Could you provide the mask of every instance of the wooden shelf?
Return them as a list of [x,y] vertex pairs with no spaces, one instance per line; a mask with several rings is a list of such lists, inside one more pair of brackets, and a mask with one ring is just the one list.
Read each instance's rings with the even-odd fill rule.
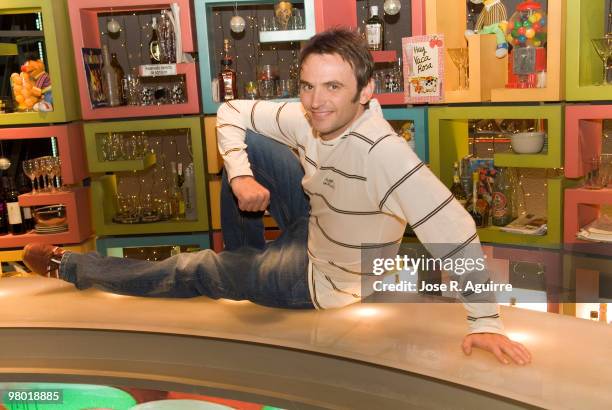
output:
[[375,63],[393,63],[397,62],[397,54],[396,50],[388,50],[384,51],[370,51],[371,54]]
[[[41,13],[44,26],[45,65],[53,85],[52,91],[54,103],[52,112],[44,112],[10,113],[0,114],[0,126],[34,124],[65,123],[79,118],[77,94],[74,85],[75,81],[74,74],[74,60],[66,48],[70,43],[70,26],[67,16],[65,1],[47,0],[1,0],[0,5],[0,15],[5,13],[16,14],[27,12],[31,13],[35,10]],[[25,34],[35,34],[30,31]],[[39,36],[44,35],[41,30]]]
[[584,160],[588,158],[599,157],[602,147],[603,120],[612,119],[612,105],[586,105],[567,105],[565,112],[565,175],[569,178],[580,178],[584,176]]
[[612,86],[600,86],[595,84],[602,81],[603,73],[603,62],[598,56],[591,42],[595,38],[602,38],[604,34],[604,25],[600,22],[605,13],[605,0],[571,0],[566,3],[567,11],[566,32],[573,35],[567,35],[565,53],[565,66],[573,68],[566,71],[566,100],[572,101],[612,100]]
[[145,170],[156,164],[156,157],[155,153],[148,153],[146,156],[140,159],[132,160],[102,161],[90,161],[90,171],[93,173],[116,172],[139,171]]
[[598,190],[582,188],[574,188],[570,189],[566,189],[564,195],[565,199],[564,216],[564,241],[566,248],[575,251],[612,256],[612,244],[608,243],[599,243],[581,240],[576,237],[579,230],[599,217],[601,206],[612,204],[612,188],[607,188]]
[[308,29],[294,30],[287,30],[265,31],[260,31],[259,34],[260,43],[282,43],[289,42],[306,41],[312,37],[315,33],[314,26]]
[[399,93],[388,93],[374,94],[373,98],[376,98],[382,106],[397,105],[405,105],[406,103],[405,96],[403,92]]

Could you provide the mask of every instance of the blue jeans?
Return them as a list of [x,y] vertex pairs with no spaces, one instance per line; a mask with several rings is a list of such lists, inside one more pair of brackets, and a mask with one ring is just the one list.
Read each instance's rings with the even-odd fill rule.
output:
[[269,211],[282,230],[281,237],[267,244],[264,239],[263,213],[251,213],[240,211],[224,172],[221,196],[222,226],[226,250],[218,254],[209,249],[194,253],[184,253],[156,262],[122,258],[104,257],[96,253],[65,253],[60,268],[60,277],[81,289],[92,287],[124,295],[180,298],[204,295],[216,299],[248,300],[261,305],[286,308],[313,308],[308,285],[308,261],[307,248],[309,204],[301,185],[303,170],[297,158],[288,147],[266,137],[248,131],[246,140],[249,160],[256,180],[270,191],[270,202]]

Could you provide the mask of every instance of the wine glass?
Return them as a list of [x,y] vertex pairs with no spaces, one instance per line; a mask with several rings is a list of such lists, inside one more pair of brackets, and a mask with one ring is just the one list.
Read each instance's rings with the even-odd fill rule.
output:
[[607,36],[603,38],[592,39],[592,43],[599,56],[603,63],[603,80],[601,85],[607,85],[612,83],[608,81],[608,74],[612,67],[612,36]]
[[56,174],[55,157],[49,156],[44,158],[44,168],[48,178],[50,187],[50,192],[56,192],[55,181],[54,181]]
[[42,187],[40,187],[39,192],[43,192],[47,191],[48,186],[45,177],[45,170],[44,157],[39,157],[34,159],[36,176],[37,179],[41,177],[42,177]]
[[458,91],[464,91],[468,89],[469,85],[468,81],[468,77],[469,55],[468,48],[449,48],[448,51],[451,59],[459,71],[459,86]]
[[36,175],[35,164],[34,160],[24,160],[22,163],[23,170],[27,177],[31,180],[32,186],[32,194],[37,194],[38,192],[35,182],[36,180]]

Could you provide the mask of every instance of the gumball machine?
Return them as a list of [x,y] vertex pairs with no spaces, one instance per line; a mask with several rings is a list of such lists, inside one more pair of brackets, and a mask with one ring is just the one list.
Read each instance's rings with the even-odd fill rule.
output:
[[546,86],[546,53],[547,31],[547,15],[540,3],[532,0],[526,0],[519,4],[508,22],[506,33],[508,43],[513,47],[509,61],[510,67],[508,88],[540,88]]

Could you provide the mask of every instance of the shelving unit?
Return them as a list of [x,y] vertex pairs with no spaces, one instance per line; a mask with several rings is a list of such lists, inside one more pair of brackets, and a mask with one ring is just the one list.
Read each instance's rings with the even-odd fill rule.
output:
[[409,107],[407,108],[384,108],[383,112],[385,119],[392,121],[398,120],[413,121],[415,129],[414,137],[416,149],[416,153],[423,162],[429,162],[428,126],[428,109],[424,107]]
[[565,173],[568,178],[580,178],[584,176],[584,163],[586,159],[599,156],[601,152],[603,125],[603,120],[608,119],[612,119],[612,105],[567,105],[565,112]]
[[201,250],[210,249],[210,239],[208,233],[189,233],[185,234],[166,235],[132,236],[104,237],[99,237],[96,242],[96,248],[98,253],[107,256],[123,257],[123,248],[134,248],[160,246],[180,246],[180,245],[197,247]]
[[146,0],[107,0],[102,7],[99,1],[93,0],[80,0],[76,2],[69,2],[70,23],[72,27],[72,38],[74,45],[74,58],[77,68],[77,76],[83,119],[88,120],[94,120],[189,114],[197,114],[200,110],[197,81],[196,63],[183,63],[177,64],[177,74],[184,75],[187,100],[184,104],[170,104],[143,106],[125,106],[92,108],[90,101],[88,83],[83,63],[82,48],[101,48],[101,43],[98,19],[100,14],[112,12],[116,14],[121,13],[140,12],[148,10],[159,10],[163,8],[170,8],[171,3],[178,3],[181,11],[180,16],[182,46],[185,53],[195,52],[191,26],[192,14],[190,0],[167,0],[153,4]]
[[[76,77],[74,61],[69,53],[63,51],[72,46],[70,35],[70,28],[65,1],[49,0],[3,0],[0,4],[0,14],[22,14],[40,12],[42,16],[44,39],[46,53],[44,62],[52,82],[53,104],[54,110],[50,112],[29,112],[0,114],[0,126],[49,123],[57,123],[68,122],[79,118],[77,94],[73,86]],[[10,44],[3,47],[9,52],[9,47],[13,49],[14,45]]]
[[603,254],[608,256],[612,256],[612,246],[608,243],[599,243],[582,240],[577,238],[576,235],[582,227],[589,224],[600,216],[601,206],[612,204],[612,188],[606,188],[597,190],[582,188],[574,188],[565,190],[564,230],[564,242],[566,247],[571,250],[594,254]]
[[566,78],[566,97],[568,101],[581,101],[612,100],[612,86],[599,86],[594,83],[602,81],[603,64],[591,43],[591,39],[604,37],[603,17],[605,13],[605,0],[565,0],[567,11],[567,20],[565,28],[566,32],[572,34],[567,36],[565,52],[565,66],[574,68],[567,70]]
[[[564,25],[567,15],[566,0],[548,0],[547,17],[548,21],[547,44],[546,48],[547,54],[547,74],[546,87],[542,88],[517,89],[509,88],[496,88],[491,90],[491,101],[496,102],[518,102],[541,101],[562,101],[565,97],[565,65],[561,63],[565,60],[564,55],[566,48],[566,33]],[[568,65],[568,73],[572,70],[571,65]],[[509,9],[509,17],[512,13]]]
[[[93,220],[96,234],[101,236],[120,235],[137,235],[141,234],[150,235],[163,233],[202,232],[208,230],[208,203],[207,199],[203,149],[202,140],[202,126],[200,117],[183,117],[166,119],[150,119],[134,121],[124,121],[93,123],[86,123],[84,127],[87,144],[87,156],[92,172],[98,173],[91,183],[93,203],[102,205],[94,209]],[[188,130],[188,138],[190,138],[194,170],[197,217],[194,221],[184,220],[172,220],[148,223],[128,224],[119,224],[112,221],[113,217],[117,212],[116,196],[117,192],[117,183],[116,174],[102,175],[104,173],[122,171],[134,171],[138,168],[128,169],[127,165],[137,165],[140,170],[155,163],[155,155],[149,155],[142,161],[101,161],[102,156],[99,152],[100,145],[96,135],[114,132],[134,132],[163,131],[165,130]]]
[[[433,107],[428,109],[429,135],[429,154],[430,168],[447,186],[451,186],[453,171],[452,164],[468,154],[468,119],[547,119],[548,150],[546,154],[527,155],[523,154],[494,154],[494,165],[524,168],[562,168],[562,122],[563,114],[561,105],[537,106],[485,106],[463,107]],[[489,242],[554,247],[560,246],[562,235],[563,188],[572,183],[562,178],[549,178],[547,182],[547,205],[548,233],[543,236],[520,235],[503,232],[497,227],[490,227],[479,229],[479,235],[482,241]]]
[[452,61],[448,52],[445,52],[444,67],[444,103],[479,102],[492,100],[492,89],[505,87],[507,72],[508,57],[499,59],[495,56],[496,44],[495,35],[473,35],[466,38],[464,34],[467,28],[466,23],[466,5],[464,1],[430,0],[426,2],[426,34],[444,34],[445,49],[452,48],[463,48],[468,47],[469,59],[468,89],[459,91],[459,71]]

